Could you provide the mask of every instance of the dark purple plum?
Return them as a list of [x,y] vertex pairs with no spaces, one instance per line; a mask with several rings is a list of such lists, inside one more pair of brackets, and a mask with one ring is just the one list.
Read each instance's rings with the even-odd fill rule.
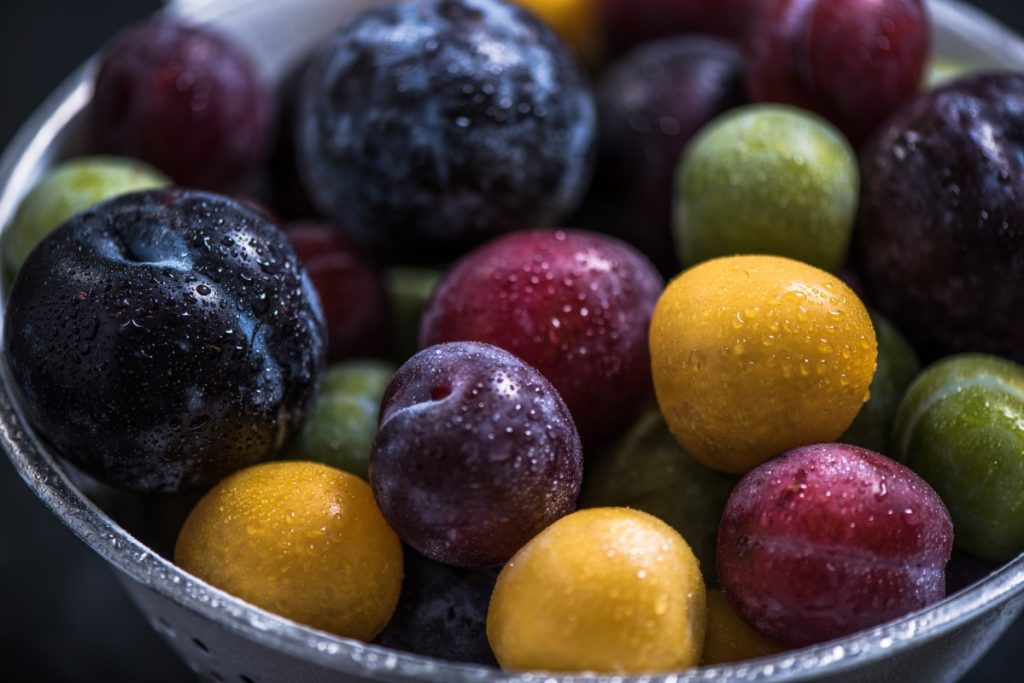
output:
[[742,38],[760,6],[766,0],[594,0],[599,7],[605,36],[611,48],[618,52],[646,42],[673,35],[691,33],[707,33],[737,39]]
[[855,144],[861,143],[894,110],[914,97],[919,92],[930,50],[930,25],[925,0],[762,0],[762,6],[746,37],[748,93],[752,100],[791,104],[817,113],[831,121]]
[[382,401],[380,430],[371,450],[370,482],[383,515],[402,540],[427,557],[455,566],[478,567],[503,563],[545,527],[574,510],[582,481],[581,445],[570,412],[554,387],[539,372],[511,354],[488,344],[461,342],[434,346],[415,355],[395,375]]
[[653,395],[647,332],[653,311],[665,284],[651,263],[633,248],[607,235],[567,230],[532,230],[499,237],[465,256],[451,268],[436,288],[421,322],[421,346],[465,340],[499,345],[538,369],[558,390],[567,403],[584,442],[592,446],[628,426],[645,399]]
[[379,357],[387,353],[391,320],[389,296],[381,274],[365,256],[352,247],[340,232],[332,226],[320,223],[304,222],[287,225],[286,233],[300,259],[303,263],[319,294],[327,325],[328,361],[333,362],[356,357]]
[[400,600],[391,621],[374,642],[378,645],[449,661],[470,663],[496,667],[497,663],[488,643],[486,632],[486,619],[491,595],[499,572],[499,568],[463,569],[430,560],[407,548],[404,555],[404,576]]
[[600,226],[629,241],[651,258],[665,275],[676,275],[680,270],[672,235],[673,183],[680,156],[688,142],[703,126],[722,113],[744,102],[742,55],[736,47],[724,40],[695,36],[681,36],[640,47],[612,67],[599,85],[597,96],[600,127],[597,175],[591,197],[598,197],[611,211],[604,211]]
[[989,352],[1024,362],[1024,229],[1024,75],[978,75],[921,96],[888,121],[863,157],[864,188],[856,240],[860,270],[869,298],[915,342],[926,357],[961,351]]
[[173,18],[161,17],[135,25],[118,36],[104,52],[97,75],[91,113],[93,137],[98,151],[141,159],[161,169],[182,185],[223,190],[260,164],[269,150],[274,105],[268,90],[262,84],[253,62],[240,48],[209,28],[187,25]]
[[4,354],[22,395],[25,414],[34,429],[62,455],[91,474],[116,486],[143,492],[173,492],[209,486],[236,469],[275,455],[301,425],[317,390],[324,361],[324,318],[313,286],[284,235],[260,215],[231,199],[195,191],[168,189],[125,195],[79,214],[48,237],[31,254],[15,280],[6,311]]
[[392,259],[428,260],[456,254],[499,233],[553,223],[576,207],[590,179],[596,124],[594,101],[569,51],[545,24],[518,6],[496,0],[425,0],[413,3],[396,3],[372,9],[343,29],[321,49],[305,81],[298,126],[299,166],[310,195],[321,211],[349,233],[358,246],[387,253]]

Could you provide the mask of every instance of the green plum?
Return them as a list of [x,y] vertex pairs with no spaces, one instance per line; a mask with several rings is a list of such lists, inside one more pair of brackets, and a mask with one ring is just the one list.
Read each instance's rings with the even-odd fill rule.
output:
[[10,278],[18,271],[28,255],[41,240],[71,217],[101,202],[123,194],[171,185],[171,181],[160,172],[139,161],[116,157],[93,156],[74,159],[57,166],[36,185],[22,201],[10,226],[3,235],[2,246],[4,263]]
[[318,461],[367,479],[371,447],[378,430],[378,418],[383,395],[397,368],[392,364],[382,361],[350,361],[333,366],[326,372],[316,405],[301,433],[287,449],[286,458]]
[[992,560],[1009,560],[1024,551],[1024,367],[994,356],[967,354],[944,359],[928,369],[911,385],[899,408],[893,435],[896,456],[927,480],[945,501],[953,519],[957,545],[966,551]]
[[843,135],[825,120],[807,112],[781,105],[756,105],[736,109],[721,116],[703,129],[684,152],[677,172],[674,225],[677,250],[684,264],[690,265],[718,257],[739,254],[766,254],[793,258],[833,272],[846,260],[858,205],[859,173],[855,154]]
[[386,286],[391,298],[393,315],[393,357],[400,362],[407,360],[419,350],[419,337],[421,318],[435,288],[443,274],[441,270],[419,267],[392,267],[385,272]]
[[897,410],[904,393],[920,371],[920,363],[914,349],[898,329],[888,320],[876,312],[870,312],[878,341],[878,358],[876,372],[870,386],[870,398],[847,431],[838,441],[859,446],[884,454],[890,453],[890,437]]
[[653,411],[641,417],[629,432],[587,465],[579,507],[629,507],[655,515],[676,529],[688,542],[700,562],[703,575],[710,585],[717,585],[715,555],[719,522],[731,492],[741,478],[710,470],[682,450],[670,432],[660,412]]

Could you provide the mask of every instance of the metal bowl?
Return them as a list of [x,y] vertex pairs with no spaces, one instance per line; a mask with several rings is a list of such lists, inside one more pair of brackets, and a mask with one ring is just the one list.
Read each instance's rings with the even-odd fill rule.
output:
[[[957,680],[1024,610],[1024,556],[938,604],[882,626],[818,646],[735,665],[702,668],[655,676],[611,677],[514,674],[416,656],[337,637],[310,629],[245,603],[185,573],[131,535],[84,494],[79,478],[32,433],[21,413],[7,366],[0,367],[0,442],[25,481],[56,515],[115,569],[123,584],[155,629],[200,676],[219,681],[402,681],[499,683],[684,683],[692,681],[918,681],[932,683]],[[252,49],[268,79],[279,81],[305,52],[358,11],[377,3],[370,0],[182,0],[170,8],[196,20],[213,23]],[[64,83],[24,125],[0,161],[0,226],[7,227],[21,198],[54,161],[85,151],[80,146],[83,113],[90,100],[94,65],[91,61]],[[1024,70],[1024,42],[983,13],[952,0],[931,1],[938,54],[981,67]]]

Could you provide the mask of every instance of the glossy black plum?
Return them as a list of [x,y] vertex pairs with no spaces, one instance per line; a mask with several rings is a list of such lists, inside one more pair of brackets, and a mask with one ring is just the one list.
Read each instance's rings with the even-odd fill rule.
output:
[[62,455],[97,477],[122,488],[148,492],[169,492],[209,486],[232,471],[276,454],[302,423],[319,384],[325,349],[324,321],[316,292],[285,237],[260,215],[230,199],[201,192],[171,189],[126,195],[79,214],[52,234],[31,254],[14,283],[6,313],[5,356],[23,397],[24,412],[35,430]]
[[1024,361],[1024,187],[1024,75],[1003,74],[977,76],[921,96],[888,121],[864,157],[864,184],[857,240],[861,272],[869,299],[918,345],[926,357],[958,351],[983,351]]
[[467,569],[454,567],[430,560],[407,548],[404,557],[404,576],[400,600],[389,624],[376,640],[375,644],[421,655],[451,661],[497,666],[486,636],[486,620],[490,598],[499,572],[498,568]]
[[382,401],[380,430],[372,448],[369,480],[382,513],[403,541],[431,559],[462,567],[486,566],[505,562],[523,545],[550,524],[574,510],[582,481],[582,458],[580,442],[570,412],[554,387],[536,370],[503,349],[477,342],[456,342],[431,347],[415,355],[395,375]]
[[575,208],[590,179],[596,124],[593,100],[570,53],[549,28],[520,7],[495,0],[426,0],[382,6],[367,12],[326,43],[312,65],[302,94],[298,138],[299,167],[315,204],[362,247],[385,251],[395,259],[449,256],[505,231],[558,223],[559,217]]
[[713,118],[744,102],[742,57],[737,47],[722,40],[697,36],[670,38],[638,48],[612,67],[598,87],[597,98],[600,124],[598,170],[592,197],[599,199],[605,208],[599,226],[629,241],[651,258],[665,275],[676,275],[680,269],[672,236],[673,182],[681,154],[692,137]]
[[208,28],[183,24],[178,20],[165,17],[145,21],[121,33],[104,52],[96,79],[91,115],[93,139],[99,151],[145,160],[171,176],[180,185],[224,190],[260,164],[270,148],[274,104],[250,57],[228,39]]

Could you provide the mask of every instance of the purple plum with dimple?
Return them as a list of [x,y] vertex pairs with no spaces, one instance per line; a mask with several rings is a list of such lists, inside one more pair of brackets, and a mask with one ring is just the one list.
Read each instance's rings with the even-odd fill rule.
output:
[[927,357],[963,351],[982,351],[1024,361],[1024,233],[1024,74],[1004,74],[970,77],[921,96],[890,119],[863,157],[864,181],[860,219],[856,237],[861,273],[869,299],[907,333]]
[[431,559],[462,567],[486,566],[505,562],[540,531],[574,510],[582,481],[582,449],[570,412],[556,390],[539,372],[508,352],[488,344],[461,342],[438,345],[418,353],[396,373],[383,398],[379,433],[373,445],[370,464],[370,481],[381,512],[403,541]]

